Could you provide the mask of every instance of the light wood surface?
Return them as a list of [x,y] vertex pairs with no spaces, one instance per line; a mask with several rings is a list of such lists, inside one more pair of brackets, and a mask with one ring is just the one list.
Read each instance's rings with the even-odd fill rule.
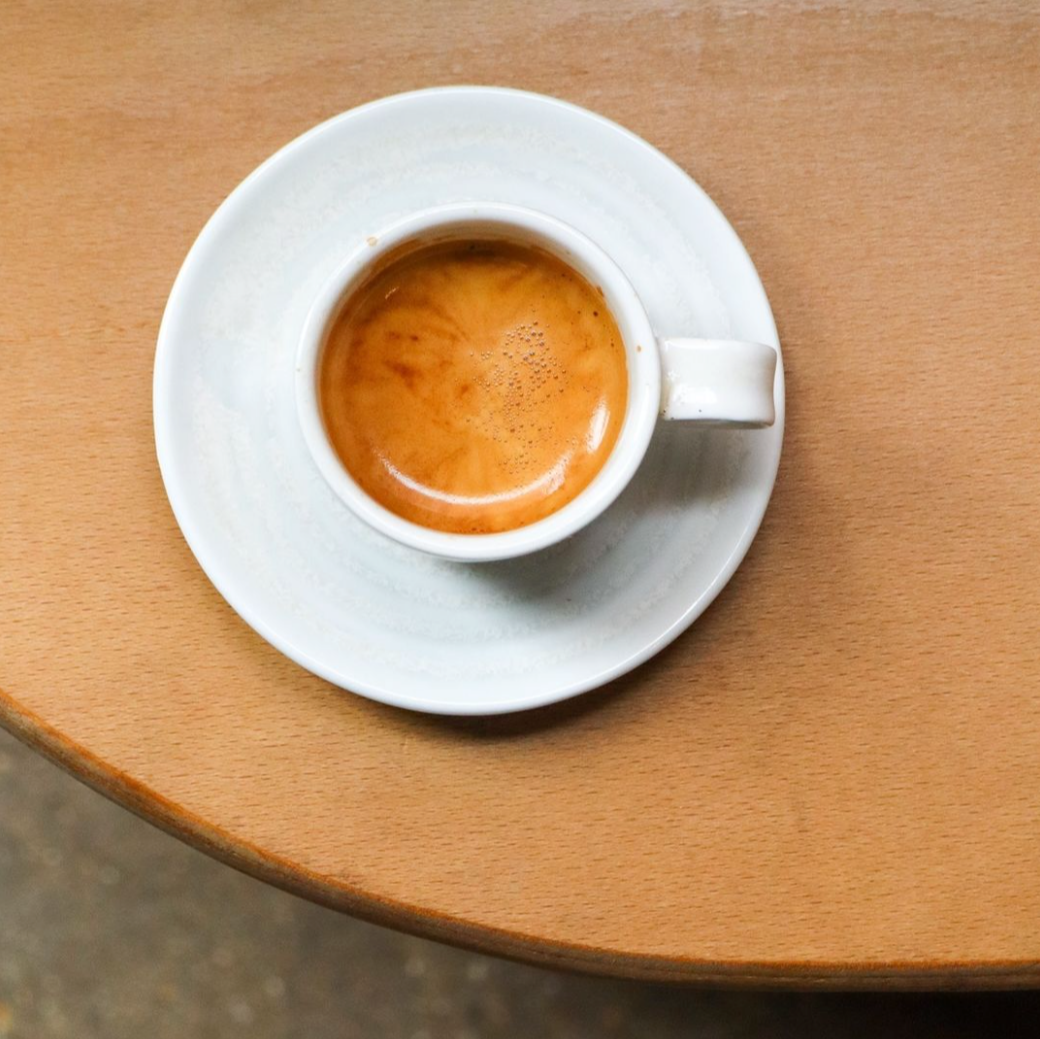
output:
[[[500,3],[26,4],[0,1],[0,721],[109,795],[234,865],[349,912],[451,941],[551,964],[636,976],[801,985],[1024,985],[1040,983],[1040,480],[1036,404],[1040,377],[1040,18],[1023,3]],[[757,264],[776,312],[788,370],[788,428],[777,490],[756,544],[732,583],[695,627],[655,661],[601,693],[531,716],[463,723],[408,715],[340,692],[287,661],[235,617],[195,564],[170,514],[154,459],[149,381],[158,322],[178,265],[204,221],[233,186],[276,148],[325,117],[382,94],[450,82],[498,83],[550,93],[605,113],[645,137],[690,171],[729,215]]]

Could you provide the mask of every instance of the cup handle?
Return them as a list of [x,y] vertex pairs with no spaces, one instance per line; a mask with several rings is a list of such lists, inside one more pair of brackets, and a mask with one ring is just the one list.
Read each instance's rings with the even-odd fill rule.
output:
[[738,341],[676,338],[659,341],[662,366],[661,416],[666,419],[695,421],[741,428],[758,428],[772,425],[775,420],[774,385],[778,352],[767,344]]

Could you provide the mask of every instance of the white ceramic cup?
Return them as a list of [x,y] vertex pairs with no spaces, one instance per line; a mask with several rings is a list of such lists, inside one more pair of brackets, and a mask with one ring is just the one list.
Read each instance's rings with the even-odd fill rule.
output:
[[[658,418],[747,428],[768,426],[774,422],[774,380],[778,354],[770,345],[733,341],[657,337],[635,290],[615,262],[585,235],[556,218],[526,208],[500,203],[458,203],[420,211],[364,238],[328,279],[309,310],[299,342],[296,367],[296,403],[301,429],[312,457],[332,489],[353,512],[372,527],[403,544],[450,560],[475,562],[507,559],[542,549],[572,535],[602,513],[624,489],[642,461]],[[607,462],[586,489],[559,510],[528,526],[493,534],[455,534],[427,528],[400,517],[375,501],[352,479],[329,442],[322,419],[318,390],[318,370],[326,335],[344,303],[389,254],[404,246],[460,238],[500,239],[534,245],[551,252],[600,288],[623,337],[628,369],[628,404],[622,428]]]

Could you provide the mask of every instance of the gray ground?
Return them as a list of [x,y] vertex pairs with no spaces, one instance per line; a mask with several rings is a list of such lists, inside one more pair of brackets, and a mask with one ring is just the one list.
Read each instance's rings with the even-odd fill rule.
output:
[[0,1037],[7,1039],[147,1039],[224,1037],[330,1039],[546,1039],[616,1036],[668,1039],[675,1037],[932,1037],[1040,1035],[1040,994],[927,996],[819,995],[707,992],[561,975],[466,953],[364,924],[302,901],[234,872],[151,827],[87,789],[0,731]]

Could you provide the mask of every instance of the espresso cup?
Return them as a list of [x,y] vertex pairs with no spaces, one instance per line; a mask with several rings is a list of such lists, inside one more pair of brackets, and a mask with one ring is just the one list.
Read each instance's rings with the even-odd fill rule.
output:
[[[622,492],[642,462],[658,419],[743,428],[770,426],[774,420],[774,384],[778,354],[772,346],[760,343],[656,336],[638,295],[618,265],[587,236],[554,217],[526,208],[502,203],[459,203],[422,210],[365,237],[326,281],[307,314],[297,349],[295,396],[300,427],[313,460],[333,491],[363,522],[400,543],[451,561],[482,562],[511,558],[540,550],[571,536],[601,514]],[[548,251],[600,290],[622,337],[628,376],[628,403],[614,447],[595,477],[577,496],[551,514],[528,525],[496,533],[456,533],[428,528],[395,514],[366,493],[351,476],[332,445],[323,421],[318,382],[322,353],[329,332],[347,299],[390,259],[417,246],[452,240],[503,240]]]

